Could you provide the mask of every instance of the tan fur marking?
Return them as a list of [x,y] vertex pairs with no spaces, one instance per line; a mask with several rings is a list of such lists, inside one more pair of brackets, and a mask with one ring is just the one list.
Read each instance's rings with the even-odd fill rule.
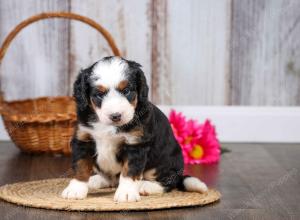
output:
[[105,93],[109,90],[105,87],[106,86],[100,85],[97,87],[98,89],[101,93]]
[[143,174],[143,179],[150,181],[155,181],[157,176],[156,175],[156,169],[152,169],[145,171]]
[[130,177],[134,180],[132,181],[142,180],[142,174],[138,176],[134,176]]
[[125,178],[126,177],[132,178],[133,181],[140,180],[142,179],[142,175],[132,176],[128,176],[129,168],[128,164],[128,160],[126,160],[123,164],[122,170],[122,174]]
[[137,144],[141,142],[141,138],[144,134],[143,129],[142,127],[137,127],[132,130],[128,132],[124,133],[125,137],[125,142],[129,144]]
[[139,127],[135,128],[132,130],[128,132],[128,134],[137,138],[141,138],[144,134],[143,129],[142,127]]
[[137,97],[136,95],[133,101],[131,101],[131,105],[135,108],[136,108],[138,102]]
[[76,133],[76,136],[78,140],[82,141],[87,142],[91,140],[92,140],[91,135],[88,133],[78,129]]
[[78,180],[87,182],[93,171],[93,163],[92,159],[81,159],[77,161],[76,165],[75,174],[75,178]]
[[120,92],[121,91],[124,90],[127,86],[128,85],[128,81],[126,80],[121,81],[118,85],[117,88]]
[[129,170],[128,165],[128,160],[127,160],[123,163],[122,172],[123,176],[127,176],[128,174],[128,168]]
[[149,194],[147,192],[143,191],[144,192],[140,192],[138,193],[142,196],[149,196]]

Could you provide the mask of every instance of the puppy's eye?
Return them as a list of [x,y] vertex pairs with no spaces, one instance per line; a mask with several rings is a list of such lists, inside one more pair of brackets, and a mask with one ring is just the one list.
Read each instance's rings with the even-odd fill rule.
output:
[[129,95],[130,91],[130,89],[128,88],[126,88],[122,90],[122,93],[125,95]]
[[104,92],[98,92],[95,96],[100,99],[102,99],[105,94]]

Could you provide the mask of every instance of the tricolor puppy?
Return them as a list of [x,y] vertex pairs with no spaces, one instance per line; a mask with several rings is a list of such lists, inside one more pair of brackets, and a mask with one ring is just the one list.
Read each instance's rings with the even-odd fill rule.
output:
[[139,64],[119,57],[105,57],[88,68],[81,71],[74,85],[74,95],[77,105],[78,125],[72,141],[73,167],[76,175],[62,193],[62,197],[70,199],[82,199],[87,196],[89,189],[101,188],[113,186],[117,187],[114,197],[115,202],[131,202],[141,200],[140,195],[158,194],[169,191],[175,188],[188,191],[203,192],[207,190],[206,185],[195,177],[183,176],[183,158],[181,149],[174,136],[167,118],[158,108],[148,101],[148,88],[144,74]]

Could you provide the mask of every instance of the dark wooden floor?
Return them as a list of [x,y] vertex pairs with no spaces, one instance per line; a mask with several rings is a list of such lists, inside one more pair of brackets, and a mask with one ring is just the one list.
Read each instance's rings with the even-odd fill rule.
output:
[[[222,156],[222,160],[219,164],[196,166],[187,166],[188,173],[199,177],[207,183],[210,187],[214,187],[221,191],[223,197],[220,202],[206,207],[187,208],[145,212],[90,213],[78,212],[54,211],[22,207],[0,201],[0,219],[20,219],[24,220],[41,219],[138,219],[233,219],[300,219],[300,144],[225,144],[226,147],[233,151]],[[70,159],[66,157],[41,155],[37,156],[32,156],[20,153],[12,143],[1,142],[0,145],[0,185],[22,181],[50,178],[64,177],[69,175]]]

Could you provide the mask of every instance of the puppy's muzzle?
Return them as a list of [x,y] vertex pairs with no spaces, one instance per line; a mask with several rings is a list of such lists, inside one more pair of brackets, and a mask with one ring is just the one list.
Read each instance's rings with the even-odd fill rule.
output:
[[110,120],[114,121],[112,122],[117,122],[121,121],[121,117],[122,117],[121,113],[118,112],[110,114],[109,119],[110,117]]

